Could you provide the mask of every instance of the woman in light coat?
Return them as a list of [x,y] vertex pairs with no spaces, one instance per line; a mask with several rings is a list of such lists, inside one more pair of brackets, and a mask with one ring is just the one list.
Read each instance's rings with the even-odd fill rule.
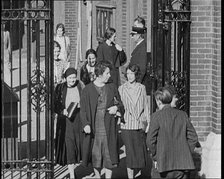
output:
[[140,170],[146,166],[147,153],[146,142],[146,136],[145,132],[147,132],[149,124],[150,116],[149,111],[149,107],[147,103],[146,92],[145,86],[141,84],[137,81],[140,76],[140,69],[138,65],[134,64],[130,65],[126,68],[126,74],[127,82],[120,86],[118,90],[123,104],[125,109],[124,118],[124,122],[121,123],[121,135],[126,151],[126,162],[127,168],[128,178],[134,178],[134,169]]

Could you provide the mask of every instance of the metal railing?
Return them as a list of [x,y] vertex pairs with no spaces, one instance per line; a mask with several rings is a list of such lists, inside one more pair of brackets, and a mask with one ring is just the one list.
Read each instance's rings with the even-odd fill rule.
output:
[[34,172],[37,179],[43,175],[47,178],[53,178],[54,160],[54,150],[53,146],[54,134],[54,120],[52,108],[53,101],[52,97],[53,89],[53,57],[53,0],[26,0],[22,1],[12,0],[3,0],[1,6],[1,33],[4,37],[1,42],[2,46],[1,60],[2,64],[2,77],[1,81],[2,85],[2,115],[2,138],[1,142],[2,146],[1,154],[2,158],[2,171],[1,178],[7,178],[10,174],[10,179],[15,176],[20,177],[30,178]]

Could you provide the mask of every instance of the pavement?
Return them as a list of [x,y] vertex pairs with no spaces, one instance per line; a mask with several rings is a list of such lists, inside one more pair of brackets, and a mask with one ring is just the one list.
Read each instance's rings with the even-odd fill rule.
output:
[[[112,178],[117,179],[126,179],[128,178],[127,174],[126,165],[126,159],[125,148],[122,142],[120,135],[119,134],[120,153],[120,161],[118,167],[113,169],[112,172]],[[86,179],[95,178],[91,176],[95,175],[94,174],[92,166],[85,167],[81,165],[79,165],[75,170],[76,175],[77,179]],[[135,178],[138,179],[151,179],[151,161],[149,155],[148,156],[146,166],[146,167],[142,169],[141,176],[138,172],[137,170],[135,173]],[[53,176],[57,179],[65,179],[69,178],[69,173],[66,166],[60,168],[58,164],[55,168],[55,176]],[[101,174],[101,178],[105,178],[105,173],[102,169]],[[63,172],[60,173],[59,171],[63,171]],[[63,170],[62,168],[64,168],[64,171]]]

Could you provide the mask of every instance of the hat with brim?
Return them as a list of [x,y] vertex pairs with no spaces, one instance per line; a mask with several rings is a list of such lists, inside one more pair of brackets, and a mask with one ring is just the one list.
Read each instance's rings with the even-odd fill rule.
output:
[[132,32],[131,30],[130,34],[144,34],[146,32],[146,28],[144,27],[138,27],[132,26]]

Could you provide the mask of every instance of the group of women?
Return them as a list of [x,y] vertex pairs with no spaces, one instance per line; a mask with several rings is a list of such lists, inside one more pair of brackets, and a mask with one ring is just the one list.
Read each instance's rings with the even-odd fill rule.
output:
[[[86,61],[80,70],[80,82],[78,79],[78,74],[77,70],[71,67],[67,68],[64,73],[64,81],[55,85],[55,112],[57,115],[57,120],[55,146],[56,163],[63,165],[68,165],[68,169],[70,174],[70,178],[75,178],[75,168],[80,162],[84,167],[91,163],[94,169],[94,178],[100,178],[100,170],[105,168],[105,178],[111,178],[113,168],[118,166],[119,162],[119,154],[118,131],[121,130],[121,137],[125,146],[126,156],[126,162],[128,178],[134,178],[134,169],[140,169],[145,167],[146,163],[146,134],[149,124],[149,113],[145,86],[141,82],[142,75],[139,64],[131,63],[127,66],[124,74],[127,81],[120,86],[119,67],[125,64],[127,60],[126,55],[122,47],[115,42],[116,34],[116,30],[109,27],[105,33],[105,41],[98,46],[97,50],[91,49],[87,50],[86,55]],[[76,103],[72,115],[68,118],[68,112],[70,112],[70,107],[72,103]],[[63,32],[64,27],[58,25],[57,28],[61,28]],[[68,42],[65,37],[64,45]]]
[[[65,73],[66,82],[57,85],[55,91],[55,111],[58,115],[56,133],[56,140],[55,144],[56,148],[56,163],[63,165],[68,165],[71,178],[75,178],[74,170],[77,164],[82,160],[82,164],[86,167],[90,161],[93,167],[96,178],[100,178],[100,172],[101,168],[105,168],[106,174],[106,178],[111,178],[113,168],[117,166],[119,162],[119,153],[118,134],[119,124],[121,129],[121,136],[126,148],[126,155],[127,169],[129,178],[133,178],[133,168],[143,168],[146,164],[146,154],[145,133],[147,130],[149,122],[149,115],[145,86],[137,82],[140,71],[138,65],[128,65],[126,73],[127,82],[122,85],[117,89],[116,85],[112,82],[108,82],[110,77],[110,64],[104,61],[96,63],[94,71],[95,75],[94,81],[87,84],[82,91],[80,83],[77,79],[77,71],[73,68],[68,68]],[[79,103],[70,118],[66,116],[68,112],[67,109],[71,102]],[[120,120],[120,124],[117,122]]]

